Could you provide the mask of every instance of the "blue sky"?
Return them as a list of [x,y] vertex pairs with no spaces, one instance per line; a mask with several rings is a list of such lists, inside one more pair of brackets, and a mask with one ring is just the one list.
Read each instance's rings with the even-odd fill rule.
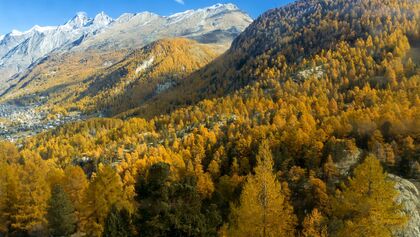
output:
[[24,31],[29,29],[35,24],[43,26],[62,24],[73,17],[77,12],[82,11],[87,12],[89,16],[93,17],[99,12],[104,11],[114,19],[123,13],[130,12],[135,13],[144,11],[148,11],[163,15],[168,15],[186,10],[209,6],[218,3],[233,3],[239,6],[243,10],[255,18],[263,12],[269,9],[287,4],[293,0],[232,0],[228,1],[222,0],[0,0],[0,35],[8,33],[13,29]]

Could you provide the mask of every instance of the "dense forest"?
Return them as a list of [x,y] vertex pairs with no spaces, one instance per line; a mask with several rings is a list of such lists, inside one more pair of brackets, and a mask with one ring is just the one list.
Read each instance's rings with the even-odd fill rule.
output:
[[[214,98],[228,94],[254,81],[267,78],[285,81],[300,79],[301,72],[305,73],[307,69],[314,70],[320,66],[324,67],[328,66],[320,63],[314,67],[306,62],[327,51],[337,51],[343,43],[353,47],[358,41],[370,39],[369,43],[375,44],[382,43],[383,38],[400,30],[403,34],[411,37],[418,38],[418,29],[417,20],[419,16],[418,1],[414,0],[358,1],[354,0],[350,1],[329,1],[307,0],[294,3],[279,9],[272,10],[265,13],[250,25],[234,42],[230,50],[222,57],[215,60],[207,66],[188,77],[178,87],[159,95],[156,100],[146,103],[138,108],[123,114],[121,116],[133,115],[151,118],[162,113],[171,111],[175,108],[193,104],[207,98]],[[374,61],[379,64],[384,57],[383,52],[369,52]],[[384,73],[371,71],[369,76]],[[333,74],[337,77],[341,77],[346,75]],[[362,79],[359,88],[364,84]],[[357,70],[356,65],[352,69]]]
[[0,142],[0,236],[158,236],[323,236],[393,236],[406,227],[410,219],[396,199],[399,194],[389,173],[418,182],[420,178],[420,13],[420,2],[416,0],[321,0],[304,0],[265,13],[234,41],[231,49],[222,56],[184,80],[171,90],[161,94],[145,105],[114,118],[104,118],[69,124],[14,144]]
[[65,108],[71,108],[76,106],[79,110],[90,112],[95,112],[99,111],[107,115],[114,115],[136,107],[152,99],[159,94],[170,89],[190,73],[206,65],[219,55],[220,47],[211,45],[200,44],[196,41],[182,38],[175,38],[159,40],[132,53],[119,63],[94,76],[93,80],[86,89],[75,96],[74,100],[65,100]]

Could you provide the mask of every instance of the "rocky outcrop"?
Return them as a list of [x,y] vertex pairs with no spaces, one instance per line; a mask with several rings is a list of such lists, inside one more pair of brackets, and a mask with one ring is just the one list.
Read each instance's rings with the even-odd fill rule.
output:
[[403,209],[405,213],[410,219],[406,226],[402,229],[395,232],[394,235],[400,237],[416,237],[420,236],[420,207],[419,192],[416,186],[410,181],[394,175],[389,174],[389,177],[396,183],[395,187],[400,193],[397,199],[397,202],[403,204]]
[[345,159],[341,159],[341,160],[335,163],[338,173],[342,176],[347,176],[349,175],[351,170],[358,164],[362,156],[361,155],[362,153],[360,149],[357,149],[353,151],[343,150],[344,155]]
[[329,151],[335,164],[335,167],[338,173],[342,177],[346,177],[350,175],[353,168],[359,164],[362,157],[362,150],[357,147],[354,140],[338,139],[333,140],[333,146],[330,151]]
[[[408,180],[395,175],[389,174],[389,178],[395,182],[395,189],[399,191],[400,195],[398,197],[396,201],[403,205],[403,210],[406,215],[410,218],[408,222],[405,227],[397,231],[393,234],[398,237],[420,237],[420,206],[419,191],[415,184],[414,184]],[[353,152],[349,152],[344,149],[343,151],[345,155],[342,156],[346,159],[339,160],[335,165],[337,170],[342,177],[348,176],[353,168],[359,163],[362,156],[360,150],[356,150]]]

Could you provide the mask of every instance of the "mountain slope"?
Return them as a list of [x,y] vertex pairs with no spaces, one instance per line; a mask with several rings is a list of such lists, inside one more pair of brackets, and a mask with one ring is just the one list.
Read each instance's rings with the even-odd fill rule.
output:
[[219,55],[220,48],[219,47],[200,44],[195,41],[182,38],[169,39],[159,40],[147,46],[140,50],[136,50],[120,62],[108,68],[102,72],[97,73],[87,89],[78,96],[75,100],[84,111],[99,111],[108,115],[112,115],[123,112],[129,109],[137,107],[176,85],[191,73],[201,68],[206,65]]
[[252,23],[239,37],[234,40],[230,49],[225,55],[203,69],[189,77],[185,82],[169,92],[162,95],[158,105],[152,103],[129,113],[137,115],[155,115],[160,113],[160,109],[167,111],[173,108],[174,104],[183,105],[206,98],[224,95],[242,87],[250,82],[263,78],[277,78],[283,80],[287,80],[299,71],[303,60],[307,60],[323,50],[335,49],[342,41],[354,45],[358,39],[367,39],[368,35],[373,38],[392,33],[398,28],[411,37],[418,34],[419,0],[404,0],[368,1],[362,0],[340,1],[326,1],[302,0],[284,7],[268,11]]
[[42,27],[36,26],[25,32],[14,32],[10,33],[3,38],[0,43],[0,72],[3,76],[0,80],[0,92],[7,88],[11,82],[6,80],[15,74],[24,70],[39,59],[56,50],[65,47],[70,47],[80,41],[86,36],[95,34],[100,30],[108,26],[113,21],[109,17],[103,14],[99,14],[93,19],[88,18],[85,13],[78,13],[74,18],[63,25],[55,27]]
[[49,103],[55,103],[61,100],[70,93],[74,93],[83,85],[85,80],[92,76],[99,71],[109,67],[123,59],[129,52],[125,50],[117,50],[113,52],[84,52],[54,53],[37,63],[37,65],[23,73],[16,75],[17,82],[8,88],[0,98],[3,101],[15,100],[25,104],[25,100],[37,100],[41,97],[48,97]]
[[43,107],[54,111],[73,110],[79,110],[88,114],[97,113],[112,115],[137,107],[176,85],[191,73],[206,65],[224,51],[224,46],[201,44],[195,41],[182,38],[169,39],[159,40],[141,49],[130,52],[124,51],[97,53],[95,51],[77,52],[65,54],[65,58],[60,55],[52,55],[46,60],[34,68],[15,85],[9,89],[2,99],[6,101],[17,101],[21,103],[37,101],[45,97]]
[[135,14],[124,14],[115,21],[103,13],[98,14],[95,18],[91,19],[84,13],[80,13],[66,24],[56,27],[35,27],[25,32],[13,32],[3,37],[0,42],[0,86],[1,93],[20,79],[21,75],[12,76],[19,72],[25,73],[25,69],[34,67],[43,58],[53,52],[57,53],[82,52],[88,50],[98,52],[140,48],[156,40],[169,37],[182,37],[194,39],[207,43],[220,44],[228,47],[232,40],[253,21],[248,15],[242,12],[235,6],[231,4],[219,4],[211,7],[176,14],[166,17],[147,12]]
[[86,40],[79,46],[79,50],[94,49],[100,49],[104,50],[118,48],[138,48],[150,43],[158,39],[176,37],[183,37],[193,39],[203,43],[228,44],[253,21],[247,14],[243,12],[236,6],[232,4],[218,4],[213,6],[201,9],[191,10],[165,17],[148,12],[136,14],[126,14],[117,19],[114,24],[99,35],[90,38]]
[[[372,236],[418,236],[418,190],[408,179],[418,182],[420,175],[420,67],[418,58],[413,58],[420,42],[419,19],[409,17],[418,13],[419,1],[380,1],[372,0],[340,1],[302,1],[270,12],[246,32],[259,40],[247,39],[241,43],[240,50],[235,47],[206,69],[213,76],[200,80],[185,78],[175,90],[189,89],[175,93],[184,104],[165,104],[172,92],[158,94],[153,104],[157,106],[154,111],[188,104],[188,93],[203,93],[203,97],[217,96],[213,90],[220,90],[221,97],[201,101],[149,120],[138,118],[122,119],[104,118],[69,124],[24,140],[20,145],[21,158],[12,155],[4,162],[7,169],[18,169],[28,184],[38,184],[39,190],[49,193],[49,187],[44,180],[51,180],[49,173],[57,174],[69,167],[80,166],[78,176],[73,172],[64,171],[66,180],[85,180],[86,176],[91,178],[81,205],[80,232],[96,230],[95,236],[101,236],[101,229],[108,229],[104,218],[109,213],[95,214],[96,206],[87,200],[103,197],[104,192],[120,195],[121,206],[137,214],[148,213],[135,220],[138,233],[152,235],[163,230],[183,236],[193,233],[190,226],[205,226],[210,228],[194,228],[198,236],[228,235],[243,217],[258,223],[266,223],[268,216],[257,210],[268,210],[270,223],[276,223],[280,220],[290,220],[286,228],[284,222],[277,224],[273,235],[295,236],[308,235],[331,236],[362,235],[368,233]],[[291,39],[286,39],[296,31],[279,33],[279,26],[272,28],[269,24],[276,24],[276,15],[298,16],[316,9],[313,15],[309,15],[298,28],[303,32],[316,32],[322,24],[310,24],[322,15],[321,20],[341,16],[340,25],[344,26],[363,18],[377,15],[380,9],[397,9],[405,16],[377,18],[371,23],[353,25],[350,29],[330,38],[324,35],[326,41],[314,46],[315,37],[305,43],[271,44],[276,40],[290,42],[300,37],[299,29]],[[113,70],[146,72],[147,66],[154,65],[149,53],[159,51],[145,48],[135,63],[121,64]],[[259,181],[251,182],[264,173],[265,180],[276,184],[275,201],[270,197],[266,199],[265,205],[243,188],[250,184],[255,186],[253,194],[267,193]],[[120,74],[112,78],[102,78],[111,85],[119,81]],[[36,231],[43,227],[44,219],[40,217],[30,223],[38,223]],[[158,42],[152,46],[157,49],[166,48],[167,43]],[[111,177],[118,185],[103,185]],[[206,70],[197,72],[194,77],[206,76]],[[104,203],[110,209],[116,202],[112,200]],[[39,209],[46,205],[47,200],[39,200]],[[388,173],[397,174],[405,179],[387,175],[382,168]],[[245,211],[236,212],[239,203]],[[36,183],[30,178],[39,173]],[[192,200],[196,211],[184,207],[191,206]],[[279,211],[287,203],[287,212]],[[170,215],[162,214],[162,210],[170,210]],[[296,53],[299,44],[304,50]],[[351,14],[353,9],[363,15]],[[149,203],[156,204],[151,211]],[[288,18],[291,24],[297,19]],[[196,101],[200,97],[189,97]]]

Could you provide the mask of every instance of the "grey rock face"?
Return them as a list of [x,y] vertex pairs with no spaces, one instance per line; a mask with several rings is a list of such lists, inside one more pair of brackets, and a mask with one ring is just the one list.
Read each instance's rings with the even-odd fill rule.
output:
[[402,203],[404,212],[411,218],[405,228],[395,232],[394,235],[400,237],[416,237],[420,236],[420,209],[419,192],[417,188],[413,183],[408,180],[402,178],[391,174],[388,176],[396,183],[395,187],[400,193],[397,199],[397,203]]
[[343,159],[336,163],[335,163],[338,173],[342,176],[347,176],[350,174],[350,170],[359,163],[359,162],[361,158],[361,151],[359,150],[357,150],[353,152],[343,151],[346,152],[346,159]]
[[[399,191],[400,195],[398,197],[396,201],[403,205],[403,209],[406,215],[410,217],[409,221],[405,227],[395,232],[394,235],[398,237],[420,237],[420,205],[419,192],[416,186],[411,182],[396,175],[388,174],[391,180],[395,181],[395,189]],[[338,161],[335,165],[341,177],[345,177],[349,175],[351,170],[360,163],[360,159],[362,158],[360,150],[356,150],[355,152],[349,152],[345,150],[342,156],[345,158]]]

